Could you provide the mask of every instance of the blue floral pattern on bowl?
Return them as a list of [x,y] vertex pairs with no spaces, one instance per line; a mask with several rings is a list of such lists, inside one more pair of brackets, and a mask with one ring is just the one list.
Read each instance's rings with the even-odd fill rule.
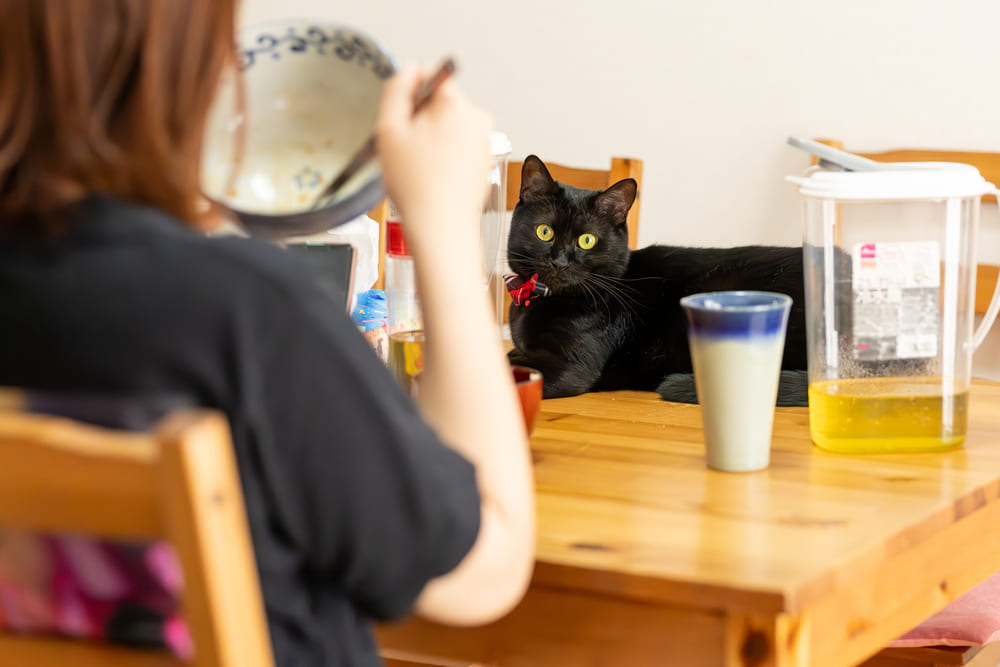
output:
[[307,53],[311,50],[320,55],[332,54],[344,61],[356,61],[359,66],[370,67],[379,78],[384,79],[392,75],[394,69],[392,64],[378,48],[365,38],[347,29],[342,28],[326,29],[317,25],[304,27],[290,26],[282,33],[262,33],[257,36],[254,46],[239,50],[239,66],[241,71],[246,71],[268,56],[273,60],[283,56]]

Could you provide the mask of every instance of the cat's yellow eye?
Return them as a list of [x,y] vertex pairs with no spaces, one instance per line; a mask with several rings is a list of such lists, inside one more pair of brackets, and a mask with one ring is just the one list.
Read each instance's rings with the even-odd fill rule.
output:
[[597,244],[597,239],[595,235],[587,233],[578,236],[578,243],[579,247],[585,250],[591,249]]
[[540,224],[536,226],[536,236],[541,240],[546,242],[551,241],[554,236],[554,232],[552,228],[548,225],[544,224]]

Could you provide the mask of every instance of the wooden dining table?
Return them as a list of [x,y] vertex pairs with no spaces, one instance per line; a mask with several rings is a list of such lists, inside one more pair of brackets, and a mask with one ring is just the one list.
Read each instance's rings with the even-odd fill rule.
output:
[[754,473],[725,473],[706,469],[700,407],[666,402],[653,392],[594,393],[544,401],[531,441],[537,497],[537,560],[531,587],[518,607],[498,622],[477,628],[449,628],[416,618],[378,628],[378,640],[388,655],[427,659],[430,664],[521,666],[647,666],[837,667],[857,664],[1000,568],[1000,384],[976,381],[971,392],[968,436],[964,446],[940,453],[856,455],[829,453],[811,444],[806,408],[778,408],[775,415],[770,466]]

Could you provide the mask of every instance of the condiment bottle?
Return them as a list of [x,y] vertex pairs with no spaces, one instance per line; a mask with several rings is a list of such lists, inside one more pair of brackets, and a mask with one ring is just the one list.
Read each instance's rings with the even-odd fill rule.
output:
[[385,285],[388,314],[389,346],[388,364],[391,371],[404,391],[412,396],[416,390],[416,379],[423,367],[423,353],[424,333],[413,263],[403,232],[403,226],[392,206],[387,224],[387,252],[385,260]]

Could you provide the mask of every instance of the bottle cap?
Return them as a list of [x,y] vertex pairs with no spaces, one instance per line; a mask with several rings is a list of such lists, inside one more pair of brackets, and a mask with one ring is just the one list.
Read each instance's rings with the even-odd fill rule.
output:
[[387,231],[387,241],[386,246],[387,250],[387,254],[395,256],[410,256],[407,244],[403,233],[402,224],[397,221],[386,221]]

